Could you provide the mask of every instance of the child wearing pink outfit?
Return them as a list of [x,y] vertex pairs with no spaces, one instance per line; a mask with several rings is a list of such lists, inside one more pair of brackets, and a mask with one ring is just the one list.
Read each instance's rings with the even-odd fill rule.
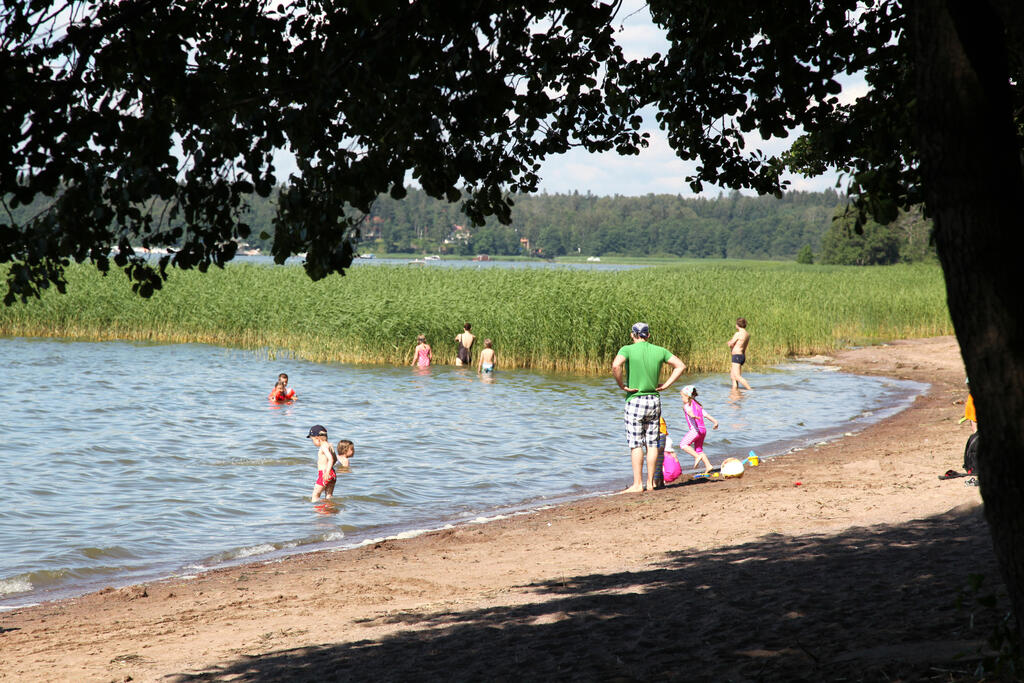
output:
[[694,457],[694,468],[703,460],[706,475],[713,469],[703,450],[703,443],[706,435],[705,418],[713,423],[713,429],[718,429],[719,425],[718,421],[703,409],[702,405],[696,400],[697,390],[693,385],[687,385],[682,388],[680,392],[683,402],[683,409],[688,428],[687,434],[682,437],[679,447]]
[[425,335],[420,334],[417,338],[417,344],[414,350],[414,357],[412,365],[422,368],[429,367],[432,357],[432,350],[425,340]]

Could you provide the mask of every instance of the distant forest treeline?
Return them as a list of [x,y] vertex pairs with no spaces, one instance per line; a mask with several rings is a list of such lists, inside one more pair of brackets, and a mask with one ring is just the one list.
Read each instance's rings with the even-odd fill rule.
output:
[[481,228],[469,228],[457,205],[431,199],[422,192],[411,192],[405,200],[379,199],[364,229],[365,247],[385,252],[404,251],[437,251],[467,254],[480,253],[508,255],[524,252],[551,257],[570,255],[599,256],[607,255],[774,259],[793,259],[805,244],[817,253],[836,209],[846,202],[835,192],[786,194],[781,200],[770,197],[746,197],[736,193],[716,199],[692,198],[664,195],[598,197],[590,194],[541,194],[515,197],[511,226],[503,226],[494,221]]
[[[918,214],[906,214],[889,227],[869,222],[860,235],[852,231],[852,220],[843,218],[848,199],[835,191],[786,193],[782,198],[745,196],[735,192],[715,198],[685,198],[675,195],[617,196],[607,197],[576,193],[515,196],[511,225],[504,226],[493,220],[483,227],[472,227],[457,204],[435,199],[413,188],[403,200],[380,197],[362,227],[361,253],[411,253],[468,255],[599,256],[676,256],[680,257],[788,260],[834,264],[863,265],[915,262],[935,258],[929,239],[931,225]],[[265,230],[269,238],[250,242],[266,250],[272,240],[273,201],[256,199],[250,220],[256,235]]]
[[[709,258],[792,260],[808,263],[871,265],[935,259],[930,242],[930,223],[917,214],[906,214],[888,227],[869,222],[860,235],[852,231],[852,220],[844,218],[847,197],[834,191],[786,193],[782,198],[745,196],[735,192],[715,198],[685,198],[675,195],[618,196],[606,197],[577,193],[516,196],[509,227],[492,220],[482,227],[471,226],[456,204],[434,199],[421,190],[411,189],[403,200],[380,196],[362,226],[360,253],[411,253],[468,255],[597,256],[667,256]],[[249,245],[268,252],[273,241],[276,193],[269,198],[252,197],[245,220],[252,228]],[[15,220],[24,220],[42,207],[40,203],[14,210]]]

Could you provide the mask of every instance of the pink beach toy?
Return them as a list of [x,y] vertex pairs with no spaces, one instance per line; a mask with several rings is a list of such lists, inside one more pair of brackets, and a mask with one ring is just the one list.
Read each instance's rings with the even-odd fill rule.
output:
[[680,477],[682,472],[680,464],[674,454],[666,451],[663,461],[663,478],[666,483],[670,483]]

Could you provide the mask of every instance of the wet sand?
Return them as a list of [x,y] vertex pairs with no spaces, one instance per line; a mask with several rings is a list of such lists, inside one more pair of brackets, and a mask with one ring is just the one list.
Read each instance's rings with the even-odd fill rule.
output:
[[[937,475],[960,467],[968,427],[958,425],[965,399],[964,370],[955,341],[948,336],[845,351],[830,360],[847,371],[928,381],[932,388],[909,409],[861,432],[750,468],[741,479],[672,485],[663,491],[589,499],[484,525],[471,525],[347,551],[328,551],[211,572],[191,580],[168,580],[94,594],[0,614],[0,681],[379,680],[954,680],[974,670],[983,640],[1002,611],[977,609],[957,608],[957,598],[974,572],[999,585],[977,487],[964,486],[966,479],[939,480]],[[622,482],[630,481],[628,453],[622,448]]]

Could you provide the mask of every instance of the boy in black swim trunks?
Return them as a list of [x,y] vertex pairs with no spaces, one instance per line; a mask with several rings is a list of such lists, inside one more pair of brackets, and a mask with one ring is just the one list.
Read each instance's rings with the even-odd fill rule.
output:
[[746,379],[742,377],[741,372],[742,365],[745,363],[745,352],[748,346],[750,338],[750,334],[746,329],[747,321],[741,317],[736,320],[736,331],[732,338],[729,340],[728,345],[731,350],[731,370],[730,374],[732,383],[732,390],[738,390],[740,383],[747,391],[751,388]]

